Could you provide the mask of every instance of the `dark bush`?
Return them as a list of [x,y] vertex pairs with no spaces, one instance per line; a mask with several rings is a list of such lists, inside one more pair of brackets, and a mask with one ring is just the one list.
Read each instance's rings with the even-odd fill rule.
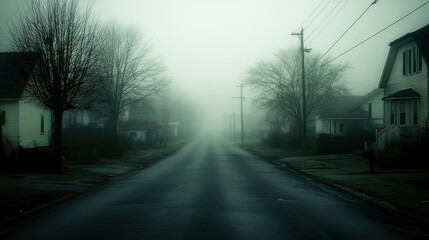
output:
[[103,141],[103,129],[90,127],[76,127],[74,128],[68,128],[63,130],[63,144],[62,148],[65,159],[69,161],[85,161],[94,162],[99,160],[101,152],[101,148]]
[[271,147],[285,147],[286,137],[286,135],[282,133],[271,133],[268,138],[263,141],[263,144],[267,145]]
[[346,136],[334,136],[327,134],[319,134],[317,137],[315,153],[319,154],[337,154],[350,153],[363,150],[365,145],[365,141],[369,141],[372,135],[368,132],[360,132],[356,133]]
[[297,149],[300,147],[300,142],[299,137],[295,135],[290,133],[287,134],[283,133],[271,133],[267,139],[263,140],[262,144],[275,148]]
[[19,169],[28,170],[55,170],[55,162],[53,157],[53,153],[48,147],[28,148],[19,147],[17,151],[14,152],[11,163],[11,167]]
[[397,143],[390,147],[386,153],[382,153],[377,156],[376,161],[377,167],[389,169],[419,168],[429,168],[429,161],[426,160],[429,153],[429,143],[427,138],[415,142],[401,143]]

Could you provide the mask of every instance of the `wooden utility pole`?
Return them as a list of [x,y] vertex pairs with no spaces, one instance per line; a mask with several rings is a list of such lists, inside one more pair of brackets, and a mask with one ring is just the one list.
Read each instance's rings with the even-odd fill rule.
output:
[[239,98],[240,100],[241,117],[241,141],[243,145],[244,143],[244,126],[243,109],[243,103],[244,99],[243,94],[243,87],[244,87],[242,83],[236,87],[240,87],[240,97],[233,97],[235,98]]
[[302,67],[302,134],[301,138],[302,144],[302,151],[305,152],[306,150],[306,117],[307,119],[306,112],[306,95],[305,74],[305,61],[304,56],[305,52],[308,52],[312,49],[308,49],[304,48],[304,31],[302,27],[300,33],[292,33],[292,35],[296,35],[300,37],[301,43],[301,47]]
[[233,139],[234,141],[236,137],[235,124],[236,119],[235,118],[235,114],[233,111],[233,123],[232,127],[233,135],[232,133]]

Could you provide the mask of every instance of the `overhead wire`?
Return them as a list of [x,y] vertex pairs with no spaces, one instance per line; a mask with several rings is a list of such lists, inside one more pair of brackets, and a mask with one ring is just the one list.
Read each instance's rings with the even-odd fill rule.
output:
[[372,6],[378,1],[376,0],[374,0],[362,13],[346,30],[325,52],[325,53],[322,54],[316,62],[316,63],[326,55],[344,36],[361,18],[371,7]]
[[331,1],[332,0],[329,0],[326,4],[318,13],[310,22],[305,28],[309,28],[309,27],[319,16],[329,4]]
[[316,28],[311,31],[311,32],[306,35],[308,39],[309,38],[318,30],[318,29],[334,11],[339,5],[342,1],[343,0],[339,0],[337,3],[332,9],[324,18],[323,20],[319,22],[319,23],[316,27]]
[[369,37],[360,42],[342,53],[331,59],[326,63],[329,63],[340,57],[354,49],[379,34],[392,26],[410,15],[418,10],[424,6],[429,3],[429,1],[427,1],[415,9],[411,11],[397,20],[380,30]]
[[313,40],[317,38],[322,31],[323,33],[323,31],[335,18],[343,9],[347,4],[350,1],[348,0],[344,1],[343,0],[344,4],[341,7],[333,16],[323,28],[315,35],[311,38],[310,39],[307,43],[305,47],[307,47]]
[[304,21],[300,26],[298,29],[298,30],[302,28],[302,27],[307,21],[314,13],[320,6],[325,0],[324,0],[320,2],[317,6],[311,13]]

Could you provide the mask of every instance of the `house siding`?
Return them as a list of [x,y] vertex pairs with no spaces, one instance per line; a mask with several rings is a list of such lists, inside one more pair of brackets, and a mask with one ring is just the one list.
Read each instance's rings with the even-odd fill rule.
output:
[[[388,96],[398,91],[409,88],[412,88],[421,95],[420,98],[420,103],[419,107],[420,111],[419,121],[419,125],[422,126],[426,123],[428,116],[428,70],[426,62],[423,57],[422,71],[418,73],[409,75],[403,75],[402,68],[403,65],[402,52],[406,49],[416,43],[412,42],[397,48],[398,49],[393,66],[386,85],[384,89],[384,97]],[[385,126],[390,126],[390,103],[385,101],[384,106],[384,122]]]
[[379,91],[376,95],[369,100],[362,103],[360,109],[368,112],[369,114],[369,104],[371,104],[371,110],[372,112],[370,117],[370,121],[369,123],[371,128],[383,128],[384,122],[384,102],[381,100],[383,96],[383,92]]
[[6,144],[10,143],[12,148],[13,147],[17,147],[19,143],[19,115],[18,100],[0,100],[0,111],[5,111],[6,113],[6,121],[5,125],[2,125],[2,136],[6,143]]
[[[49,146],[49,139],[51,131],[51,116],[50,111],[42,108],[36,104],[21,100],[19,103],[19,134],[20,138],[19,139],[20,145],[26,148],[42,146]],[[42,135],[41,131],[41,118],[42,114],[44,117],[44,131]]]

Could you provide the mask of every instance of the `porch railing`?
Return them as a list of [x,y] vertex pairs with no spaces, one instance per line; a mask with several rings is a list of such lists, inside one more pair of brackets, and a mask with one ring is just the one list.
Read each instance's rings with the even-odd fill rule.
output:
[[400,138],[400,131],[399,127],[395,125],[391,125],[381,130],[376,130],[375,137],[375,149],[377,152],[380,151],[384,152],[388,147],[392,145],[392,143]]

